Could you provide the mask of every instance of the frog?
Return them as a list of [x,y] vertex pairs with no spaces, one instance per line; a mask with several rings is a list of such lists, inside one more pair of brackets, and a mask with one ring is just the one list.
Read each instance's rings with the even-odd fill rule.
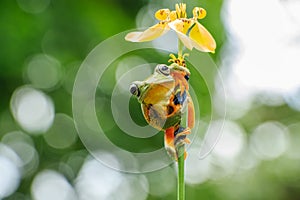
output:
[[[137,98],[138,101],[141,105],[141,109],[144,117],[147,123],[159,131],[164,131],[164,144],[165,148],[172,159],[177,160],[179,156],[176,150],[178,147],[190,143],[190,141],[186,136],[191,133],[191,129],[194,127],[195,119],[194,105],[189,92],[189,86],[188,82],[190,75],[190,71],[184,66],[179,65],[175,62],[170,65],[162,64],[158,64],[155,68],[153,73],[143,81],[135,81],[130,84],[129,89],[130,93]],[[184,159],[187,155],[186,149],[184,152]],[[186,122],[182,121],[186,118]]]

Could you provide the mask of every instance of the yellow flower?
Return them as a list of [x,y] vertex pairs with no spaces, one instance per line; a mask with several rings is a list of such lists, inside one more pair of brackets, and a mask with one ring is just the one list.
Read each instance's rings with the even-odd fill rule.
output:
[[216,47],[216,43],[214,39],[204,26],[199,23],[197,19],[203,19],[206,15],[205,9],[196,6],[193,10],[193,18],[187,18],[186,9],[186,4],[180,3],[175,6],[176,10],[171,11],[168,9],[162,9],[158,10],[155,14],[156,19],[161,20],[157,24],[149,28],[142,32],[132,32],[126,35],[125,40],[133,42],[141,42],[150,41],[155,39],[165,34],[171,29],[176,32],[178,37],[185,46],[187,48],[191,50],[194,48],[204,52],[214,52]]

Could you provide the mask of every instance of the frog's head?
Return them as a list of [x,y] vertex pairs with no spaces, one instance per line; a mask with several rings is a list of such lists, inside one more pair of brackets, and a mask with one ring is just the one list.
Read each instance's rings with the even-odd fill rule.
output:
[[170,75],[170,67],[164,64],[160,64],[156,66],[156,67],[153,74],[149,77],[143,81],[137,81],[133,82],[130,86],[130,90],[131,94],[135,95],[140,103],[147,104],[156,104],[163,101],[168,101],[170,96],[173,91],[175,86],[175,82],[174,78]]

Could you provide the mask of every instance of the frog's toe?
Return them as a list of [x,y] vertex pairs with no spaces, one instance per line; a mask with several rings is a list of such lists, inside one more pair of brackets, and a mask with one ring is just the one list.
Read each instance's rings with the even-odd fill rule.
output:
[[178,128],[182,130],[180,132],[179,130],[175,136],[174,141],[174,145],[177,147],[185,144],[189,144],[190,142],[190,140],[186,137],[188,133],[189,135],[191,132],[190,128],[182,129],[184,128]]
[[187,156],[187,152],[185,150],[184,155],[184,160],[185,160]]
[[[166,150],[168,154],[174,161],[178,161],[178,156],[181,156],[177,154],[179,153],[177,152],[176,152],[175,148],[173,148],[165,147]],[[187,156],[187,152],[185,151],[184,151],[184,158],[185,160]]]
[[185,144],[190,144],[191,143],[189,139],[187,138],[185,138],[184,141]]
[[188,127],[185,129],[183,129],[185,130],[181,133],[187,135],[191,133],[191,129]]
[[165,146],[165,148],[168,154],[172,159],[177,161],[177,154],[175,148],[170,146]]
[[174,145],[177,147],[183,146],[183,145],[191,143],[190,142],[188,138],[186,138],[186,135],[181,135],[183,136],[176,137],[174,141]]

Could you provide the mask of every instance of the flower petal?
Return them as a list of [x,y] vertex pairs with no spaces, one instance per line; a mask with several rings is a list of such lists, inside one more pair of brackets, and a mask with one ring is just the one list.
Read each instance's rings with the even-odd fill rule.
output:
[[197,49],[201,51],[208,52],[214,52],[216,48],[216,43],[212,35],[208,32],[206,28],[197,21],[195,21],[195,25],[193,26],[189,32],[188,36],[190,37],[193,42],[193,46]]
[[177,19],[174,21],[169,23],[169,27],[174,30],[177,34],[178,37],[186,47],[187,48],[191,50],[192,50],[193,46],[193,43],[187,35],[186,35],[189,29],[192,25],[193,24],[191,19]]
[[188,34],[187,33],[189,29],[193,24],[193,20],[191,19],[178,19],[174,20],[175,21],[169,23],[169,27],[177,32],[180,32],[184,34]]
[[195,48],[200,51],[207,52],[214,52],[216,47],[216,43],[214,39],[204,26],[201,25],[197,20],[191,19],[177,19],[174,21],[169,23],[169,27],[175,31],[176,31],[178,37],[186,47],[187,48],[191,50]]
[[161,36],[170,30],[167,22],[163,21],[149,28],[143,32],[133,32],[129,33],[125,36],[125,40],[133,42],[141,42],[150,41],[155,39]]
[[180,32],[178,32],[176,31],[178,37],[187,49],[192,50],[194,46],[193,41],[186,35]]

